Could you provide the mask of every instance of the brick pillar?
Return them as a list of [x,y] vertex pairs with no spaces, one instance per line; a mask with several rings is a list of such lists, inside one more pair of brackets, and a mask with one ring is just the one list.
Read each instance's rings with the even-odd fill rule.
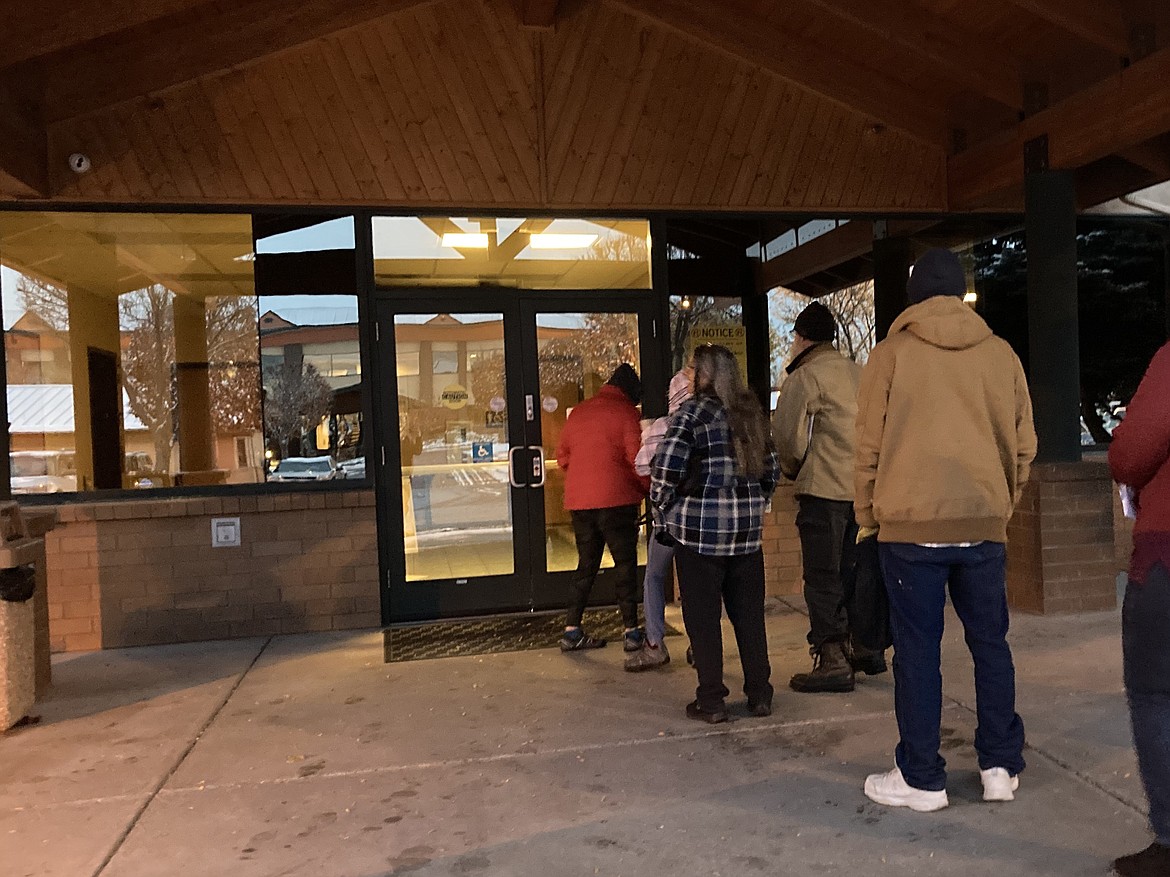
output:
[[1117,566],[1113,511],[1113,487],[1105,461],[1091,460],[1078,463],[1038,463],[1008,530],[1007,577],[1009,601],[1014,608],[1043,613],[1115,609]]
[[773,497],[771,514],[766,517],[764,532],[764,553],[766,594],[771,596],[798,595],[803,593],[803,574],[799,536],[795,523],[797,509],[792,484],[781,484]]

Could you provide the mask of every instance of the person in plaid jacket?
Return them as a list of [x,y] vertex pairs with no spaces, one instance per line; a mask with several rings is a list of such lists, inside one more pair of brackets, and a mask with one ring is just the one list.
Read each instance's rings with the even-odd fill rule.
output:
[[650,498],[660,513],[664,531],[661,537],[676,544],[676,560],[686,628],[691,641],[698,680],[696,700],[686,707],[688,717],[711,723],[728,721],[725,699],[729,693],[723,683],[721,603],[733,625],[742,664],[749,712],[757,716],[771,715],[772,691],[764,619],[764,574],[762,538],[764,512],[781,474],[766,415],[754,394],[742,384],[734,355],[725,346],[703,345],[695,351],[694,397],[679,408],[654,458]]

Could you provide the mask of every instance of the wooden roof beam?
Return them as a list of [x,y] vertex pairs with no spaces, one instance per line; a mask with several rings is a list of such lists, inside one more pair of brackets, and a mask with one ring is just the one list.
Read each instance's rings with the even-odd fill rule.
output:
[[1019,60],[1000,51],[989,41],[976,44],[972,34],[957,33],[952,22],[921,7],[912,7],[900,0],[865,0],[864,4],[852,0],[806,0],[810,4],[860,28],[879,38],[882,42],[896,46],[935,65],[940,73],[976,93],[1018,110],[1023,108],[1023,92]]
[[997,202],[997,196],[1023,186],[1025,143],[1046,135],[1050,168],[1074,170],[1170,132],[1170,48],[1165,48],[1049,108],[1027,118],[1011,130],[948,159],[949,204],[952,210],[981,208]]
[[0,82],[0,173],[0,198],[41,198],[49,196],[48,149],[46,128],[39,116],[39,106],[24,90],[10,82]]
[[520,0],[520,19],[523,27],[535,29],[550,29],[554,27],[558,9],[558,0]]
[[811,45],[807,41],[758,20],[746,20],[742,15],[705,0],[609,0],[612,4],[640,17],[659,23],[693,40],[779,76],[853,111],[933,145],[944,146],[948,143],[944,108],[927,105],[921,93],[883,73],[863,66],[830,50]]
[[319,0],[290,7],[287,0],[238,0],[234,3],[211,3],[35,61],[42,69],[46,86],[45,112],[48,123],[70,118],[235,67],[370,21],[437,0]]
[[93,40],[207,3],[209,0],[115,0],[81,3],[76,0],[39,0],[35,3],[7,3],[0,12],[0,64],[8,66]]
[[[758,264],[756,271],[757,291],[762,293],[779,286],[786,286],[804,280],[849,261],[869,254],[873,250],[874,230],[873,223],[865,220],[854,220],[768,261]],[[937,224],[931,221],[904,220],[888,222],[888,234],[893,237],[909,236]]]
[[1099,46],[1120,57],[1128,57],[1130,53],[1130,38],[1129,27],[1122,10],[1114,0],[1008,0],[1013,4],[1054,25],[1090,44]]

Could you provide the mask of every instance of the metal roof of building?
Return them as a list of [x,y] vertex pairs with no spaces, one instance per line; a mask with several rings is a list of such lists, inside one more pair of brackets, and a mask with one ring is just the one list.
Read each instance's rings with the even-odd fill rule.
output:
[[[75,432],[73,386],[66,384],[14,384],[7,387],[7,401],[10,432],[15,434],[70,433]],[[123,421],[125,430],[144,430],[148,428],[131,412],[128,396],[123,389]]]

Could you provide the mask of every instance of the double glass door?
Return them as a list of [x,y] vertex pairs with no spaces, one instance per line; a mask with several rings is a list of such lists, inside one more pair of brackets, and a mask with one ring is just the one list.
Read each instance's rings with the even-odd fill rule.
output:
[[[563,507],[564,474],[557,465],[556,447],[572,408],[595,395],[620,363],[629,363],[642,375],[646,393],[661,396],[662,376],[656,353],[659,329],[650,294],[634,293],[542,296],[495,290],[468,295],[429,292],[416,298],[397,293],[378,302],[378,334],[381,363],[386,460],[381,469],[379,526],[388,622],[430,619],[564,606],[577,557],[570,515]],[[605,570],[613,565],[607,555],[594,590],[594,603],[613,602],[613,586]]]

